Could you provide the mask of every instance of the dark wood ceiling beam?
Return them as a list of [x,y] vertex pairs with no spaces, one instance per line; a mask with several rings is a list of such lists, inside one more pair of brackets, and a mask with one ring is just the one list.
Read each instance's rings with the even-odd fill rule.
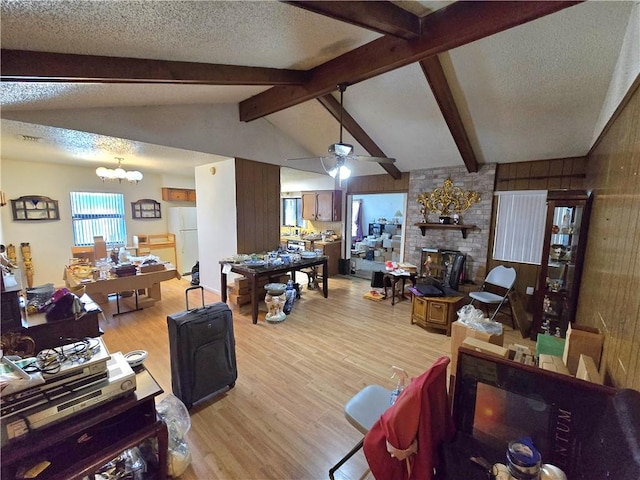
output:
[[268,68],[145,59],[55,53],[2,49],[0,53],[2,68],[0,75],[1,81],[120,83],[152,83],[222,85],[300,85],[308,79],[306,71]]
[[329,61],[311,70],[309,82],[301,86],[276,86],[240,103],[240,120],[251,121],[329,93],[340,83],[353,84],[410,64],[431,56],[472,42],[575,5],[581,1],[486,1],[482,2],[457,2],[436,11],[423,18],[423,33],[421,37],[411,40],[404,40],[387,36],[380,38]]
[[338,20],[384,34],[406,39],[416,38],[420,36],[421,18],[387,1],[283,1],[286,3]]
[[478,171],[478,162],[460,115],[457,106],[438,56],[434,55],[421,61],[420,64],[454,140],[457,146],[468,172],[472,173]]
[[[384,153],[351,115],[346,110],[342,109],[342,125],[344,129],[350,133],[353,137],[371,156],[389,158]],[[316,98],[336,120],[340,121],[341,117],[341,106],[339,101],[334,98],[331,94]],[[401,178],[401,173],[395,165],[391,163],[379,163],[380,166],[395,179]]]

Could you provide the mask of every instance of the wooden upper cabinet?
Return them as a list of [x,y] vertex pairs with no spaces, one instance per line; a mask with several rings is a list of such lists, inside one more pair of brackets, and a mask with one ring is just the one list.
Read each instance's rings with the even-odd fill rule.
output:
[[331,222],[332,221],[341,221],[342,191],[311,191],[309,192],[302,192],[302,217],[307,220]]
[[170,188],[162,187],[162,199],[165,201],[177,201],[196,202],[196,191],[193,189]]

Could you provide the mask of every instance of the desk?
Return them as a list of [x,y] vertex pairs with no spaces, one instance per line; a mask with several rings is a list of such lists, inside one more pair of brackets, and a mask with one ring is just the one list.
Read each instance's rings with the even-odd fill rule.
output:
[[[389,272],[383,275],[383,281],[385,297],[387,299],[387,288],[391,288],[391,300],[392,305],[395,305],[395,300],[397,296],[399,301],[404,298],[404,292],[406,284],[406,280],[409,279],[415,288],[416,282],[416,273],[403,273],[401,274]],[[401,288],[399,292],[396,291],[398,281],[401,281]]]
[[[326,273],[328,256],[319,257],[307,259],[303,258],[298,262],[291,263],[287,265],[278,265],[252,266],[242,263],[237,263],[239,264],[220,261],[221,269],[221,300],[226,303],[227,299],[227,273],[225,273],[225,266],[229,266],[231,272],[240,274],[250,279],[251,285],[252,324],[257,324],[259,302],[262,298],[259,294],[257,285],[259,278],[268,277],[276,277],[290,272],[293,279],[296,272],[302,269],[321,265]],[[326,275],[322,277],[323,291],[324,298],[328,298],[328,278]]]
[[[99,303],[105,303],[109,294],[118,294],[117,301],[117,314],[138,310],[145,307],[153,306],[155,302],[161,300],[161,295],[160,282],[181,277],[175,268],[145,273],[139,273],[135,275],[119,277],[111,277],[107,279],[86,282],[74,276],[68,268],[65,269],[63,277],[67,286],[86,285],[85,292],[93,298]],[[135,294],[135,308],[126,312],[120,312],[119,293],[124,291],[133,291]],[[138,297],[138,291],[145,291],[145,295],[140,299]]]
[[154,398],[164,392],[147,370],[142,366],[136,368],[136,389],[133,394],[106,403],[76,414],[61,422],[26,434],[24,438],[2,447],[2,479],[14,479],[19,467],[31,465],[45,459],[52,463],[43,473],[42,478],[62,480],[82,479],[88,477],[93,478],[91,474],[125,450],[138,445],[147,438],[157,437],[158,443],[158,465],[156,479],[167,479],[168,433],[166,424],[157,417]]

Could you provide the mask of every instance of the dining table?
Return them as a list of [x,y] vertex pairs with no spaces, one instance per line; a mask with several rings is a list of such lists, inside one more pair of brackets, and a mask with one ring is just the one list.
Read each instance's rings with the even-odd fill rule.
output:
[[[281,275],[289,273],[294,280],[296,271],[321,267],[323,272],[328,272],[328,256],[322,255],[318,255],[313,257],[302,257],[296,261],[283,262],[255,261],[247,260],[235,262],[222,260],[220,261],[221,271],[221,301],[227,303],[227,275],[232,272],[243,276],[249,279],[250,283],[250,290],[252,313],[252,320],[253,324],[257,324],[258,317],[259,303],[265,296],[261,296],[258,288],[259,280],[263,278],[276,279]],[[328,276],[324,273],[319,279],[322,284],[322,290],[324,298],[328,298]]]

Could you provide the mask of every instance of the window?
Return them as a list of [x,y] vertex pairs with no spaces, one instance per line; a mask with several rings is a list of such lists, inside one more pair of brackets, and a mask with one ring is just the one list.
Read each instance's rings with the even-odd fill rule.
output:
[[302,198],[283,198],[282,201],[283,212],[282,216],[283,220],[283,225],[295,227],[302,226]]
[[534,264],[539,265],[541,261],[547,208],[546,201],[546,191],[512,191],[508,192],[496,192],[498,200],[494,245],[493,259],[505,261]]
[[126,231],[124,200],[124,195],[117,193],[105,193],[71,192],[71,209],[74,240],[75,246],[85,246],[94,245],[94,236],[102,236],[108,245],[126,245],[127,236]]

